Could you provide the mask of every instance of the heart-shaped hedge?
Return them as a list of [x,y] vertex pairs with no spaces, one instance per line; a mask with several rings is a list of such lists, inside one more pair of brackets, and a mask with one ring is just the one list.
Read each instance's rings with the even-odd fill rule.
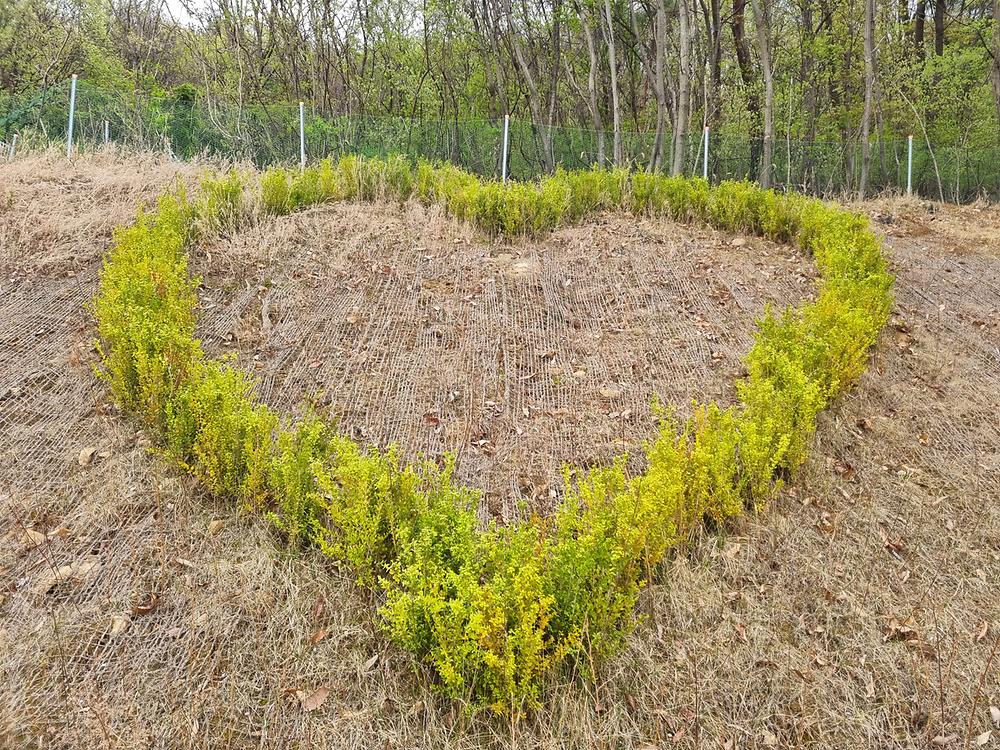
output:
[[[805,458],[821,408],[862,373],[869,349],[889,316],[892,282],[879,243],[863,217],[801,196],[777,194],[747,183],[721,183],[618,170],[560,172],[530,184],[486,182],[453,166],[347,157],[296,173],[271,169],[257,181],[234,173],[202,180],[197,198],[188,200],[183,189],[162,196],[157,207],[115,233],[94,303],[101,346],[101,373],[121,408],[137,416],[172,458],[214,493],[246,504],[266,515],[292,542],[308,544],[353,568],[361,584],[382,589],[379,620],[390,638],[433,669],[436,687],[471,706],[516,713],[539,705],[543,674],[572,658],[586,671],[617,647],[633,625],[635,603],[649,572],[706,517],[721,524],[749,508],[761,509]],[[822,276],[814,303],[763,316],[733,408],[699,403],[683,425],[664,417],[646,452],[646,470],[628,477],[623,459],[567,480],[555,516],[483,528],[476,522],[477,491],[454,484],[450,462],[405,464],[392,449],[384,454],[358,445],[314,417],[295,424],[253,400],[253,382],[230,360],[207,359],[195,337],[197,282],[188,274],[186,249],[210,232],[235,227],[259,214],[282,214],[316,203],[338,200],[411,199],[442,205],[448,213],[493,233],[536,235],[603,209],[657,215],[796,243],[814,257]]]

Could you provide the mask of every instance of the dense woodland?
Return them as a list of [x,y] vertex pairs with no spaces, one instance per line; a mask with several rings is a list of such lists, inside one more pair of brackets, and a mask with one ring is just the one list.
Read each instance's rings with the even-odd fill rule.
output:
[[628,139],[638,132],[649,136],[643,166],[676,172],[684,169],[685,147],[708,126],[718,137],[751,141],[756,176],[765,186],[772,181],[773,152],[793,142],[849,144],[848,165],[863,190],[874,151],[912,134],[921,148],[994,149],[983,163],[995,165],[1000,145],[1000,23],[1000,0],[780,0],[371,0],[6,0],[0,7],[0,117],[4,102],[63,83],[72,72],[128,96],[142,91],[230,111],[304,99],[315,115],[393,116],[450,122],[511,117],[532,123],[543,169],[560,162],[551,135],[557,128],[581,128],[595,133],[593,160],[605,163],[629,161]]

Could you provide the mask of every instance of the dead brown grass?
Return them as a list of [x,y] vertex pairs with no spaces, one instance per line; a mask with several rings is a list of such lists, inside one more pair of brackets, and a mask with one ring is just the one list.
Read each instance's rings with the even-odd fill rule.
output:
[[[0,184],[13,196],[0,220],[0,638],[0,748],[553,747],[904,748],[968,746],[991,728],[989,706],[1000,706],[1000,509],[999,249],[986,232],[967,245],[918,204],[904,210],[877,206],[898,277],[896,317],[861,384],[823,419],[812,458],[795,484],[768,512],[721,533],[706,534],[663,569],[641,604],[646,619],[595,685],[562,673],[547,687],[544,710],[515,726],[481,715],[473,717],[434,696],[407,656],[389,647],[371,622],[374,603],[317,554],[287,550],[258,521],[206,497],[150,453],[89,372],[91,325],[82,305],[94,290],[96,266],[110,231],[184,169],[169,164],[86,161],[70,167],[54,156],[0,168]],[[609,327],[609,316],[631,310],[634,329],[615,344],[593,343],[567,397],[583,405],[574,450],[599,452],[612,407],[599,392],[628,370],[614,368],[627,352],[656,345],[660,325],[679,338],[661,354],[667,365],[631,376],[637,413],[652,388],[725,389],[734,357],[748,346],[749,318],[765,299],[800,294],[797,274],[809,264],[730,246],[711,233],[609,217],[536,244],[495,246],[419,207],[331,207],[246,233],[196,259],[206,277],[206,336],[216,349],[238,349],[266,375],[263,395],[281,404],[286,389],[310,390],[312,370],[347,379],[364,367],[363,344],[391,342],[392,327],[374,325],[375,312],[441,331],[469,363],[479,356],[452,327],[473,315],[464,283],[502,282],[523,317],[477,323],[484,343],[497,331],[526,331],[523,341],[509,335],[494,348],[520,362],[549,335],[558,358],[575,356],[565,337]],[[422,416],[427,370],[408,370],[439,351],[429,344],[380,365],[384,393],[358,400],[344,424],[380,423],[379,407]],[[537,434],[515,442],[501,412],[489,422],[509,447],[479,458],[485,483],[542,453],[560,423],[543,414]],[[726,357],[719,365],[683,305],[649,316],[676,289],[683,289]],[[743,307],[711,300],[712,292],[755,277],[762,269],[773,276],[747,283]],[[450,419],[475,423],[492,390],[464,391],[478,410],[456,408]],[[546,309],[577,311],[582,328],[540,325]],[[344,370],[308,367],[319,352],[327,360],[342,347]],[[321,706],[306,712],[300,699],[323,687],[330,691]],[[268,315],[262,316],[264,276],[273,281]],[[624,285],[646,290],[629,306]],[[633,273],[606,274],[649,258]],[[391,274],[369,268],[393,257]],[[435,432],[421,417],[412,434]],[[453,289],[426,282],[458,279]],[[526,276],[509,276],[522,260]]]

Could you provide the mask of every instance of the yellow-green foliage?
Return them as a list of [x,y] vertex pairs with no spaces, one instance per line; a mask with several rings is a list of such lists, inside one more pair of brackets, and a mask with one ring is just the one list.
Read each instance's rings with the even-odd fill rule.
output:
[[386,599],[381,611],[390,638],[431,665],[440,679],[439,687],[451,696],[463,698],[474,706],[490,706],[501,712],[537,706],[542,675],[561,655],[550,647],[547,631],[554,600],[543,591],[545,566],[544,539],[532,523],[478,531],[471,496],[448,485],[438,484],[423,496],[422,506],[399,537],[397,555],[383,581]]
[[410,162],[404,156],[392,155],[385,159],[345,156],[335,163],[328,159],[297,172],[276,168],[269,169],[262,176],[260,182],[262,211],[266,214],[280,215],[321,203],[342,200],[407,200],[415,190],[418,179]]
[[167,445],[176,459],[202,481],[213,493],[255,504],[265,496],[272,454],[272,446],[278,419],[266,406],[256,404],[251,400],[253,384],[244,373],[226,361],[205,361],[190,371],[188,380],[180,387],[171,402],[166,432]]
[[98,322],[102,363],[98,373],[109,385],[116,400],[121,407],[140,416],[148,427],[163,429],[168,402],[200,358],[200,347],[194,337],[198,282],[188,274],[185,248],[194,215],[182,192],[178,196],[164,195],[153,213],[140,213],[135,225],[115,230],[112,248],[100,274],[100,292],[93,305]]
[[599,659],[614,650],[631,628],[634,605],[643,585],[648,560],[667,548],[663,535],[675,512],[669,495],[657,496],[638,483],[629,483],[624,474],[624,458],[610,467],[591,470],[574,483],[566,470],[565,495],[556,512],[552,529],[551,560],[547,567],[547,590],[555,602],[550,631],[569,653],[587,654],[586,667],[591,657]]
[[268,468],[267,486],[270,499],[268,516],[277,528],[286,534],[291,542],[312,542],[321,529],[318,525],[319,512],[315,471],[317,462],[323,461],[330,449],[330,443],[336,436],[326,423],[312,416],[291,429],[279,430]]
[[683,485],[685,490],[684,523],[688,527],[698,524],[705,516],[721,523],[739,515],[743,508],[743,499],[737,483],[738,472],[737,453],[739,434],[733,409],[722,410],[716,404],[696,404],[683,437],[687,444]]
[[625,458],[575,476],[567,468],[564,495],[553,517],[483,528],[477,519],[478,493],[454,484],[451,464],[404,463],[395,452],[365,449],[314,417],[287,426],[253,398],[254,383],[231,362],[206,359],[194,334],[198,283],[188,275],[185,247],[203,233],[234,230],[251,217],[244,181],[237,173],[203,179],[197,201],[168,195],[131,227],[116,231],[95,302],[102,361],[100,371],[117,402],[154,432],[169,455],[216,493],[262,511],[291,542],[311,545],[350,568],[361,583],[382,593],[379,619],[389,638],[429,666],[444,694],[501,712],[519,712],[539,705],[544,674],[571,658],[587,673],[618,646],[634,625],[635,604],[653,568],[707,518],[720,525],[739,515],[747,504],[760,509],[805,459],[821,408],[861,374],[867,352],[888,318],[892,283],[877,241],[863,218],[800,196],[781,195],[744,182],[711,187],[702,180],[616,170],[561,171],[534,183],[484,181],[454,166],[349,156],[295,172],[269,169],[260,179],[259,203],[264,213],[276,215],[333,200],[419,199],[494,234],[537,235],[600,210],[624,210],[793,241],[814,256],[822,277],[815,302],[779,314],[766,310],[746,362],[747,376],[737,384],[738,403],[727,409],[699,403],[683,425],[665,416],[646,452],[646,469],[629,477]]
[[262,174],[260,180],[262,209],[265,213],[273,215],[285,215],[293,209],[293,204],[289,182],[289,174],[285,169],[278,167],[269,169]]
[[[384,454],[363,451],[356,443],[343,436],[336,436],[332,441],[328,461],[312,467],[319,491],[315,503],[321,522],[316,532],[316,542],[325,553],[352,565],[363,583],[373,585],[384,572],[387,565],[396,555],[400,534],[407,535],[414,518],[424,509],[421,493],[422,477],[418,467],[401,465],[394,450]],[[442,479],[431,474],[431,482],[448,486],[451,473],[446,473]]]

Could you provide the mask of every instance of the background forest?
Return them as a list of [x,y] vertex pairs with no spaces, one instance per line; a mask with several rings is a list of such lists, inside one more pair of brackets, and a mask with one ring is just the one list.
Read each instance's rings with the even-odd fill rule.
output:
[[504,114],[512,116],[512,174],[526,177],[555,168],[614,162],[673,172],[701,172],[703,128],[709,127],[712,177],[746,177],[816,192],[861,191],[905,185],[906,137],[914,135],[917,189],[936,198],[963,199],[1000,192],[1000,24],[1000,0],[780,0],[302,0],[8,0],[0,6],[0,140],[35,128],[50,138],[64,128],[69,74],[80,75],[80,127],[99,141],[104,120],[113,139],[140,140],[153,134],[184,154],[206,149],[267,161],[298,158],[298,100],[307,103],[310,152],[396,150],[457,161],[474,171],[493,174],[499,160],[499,132]]

